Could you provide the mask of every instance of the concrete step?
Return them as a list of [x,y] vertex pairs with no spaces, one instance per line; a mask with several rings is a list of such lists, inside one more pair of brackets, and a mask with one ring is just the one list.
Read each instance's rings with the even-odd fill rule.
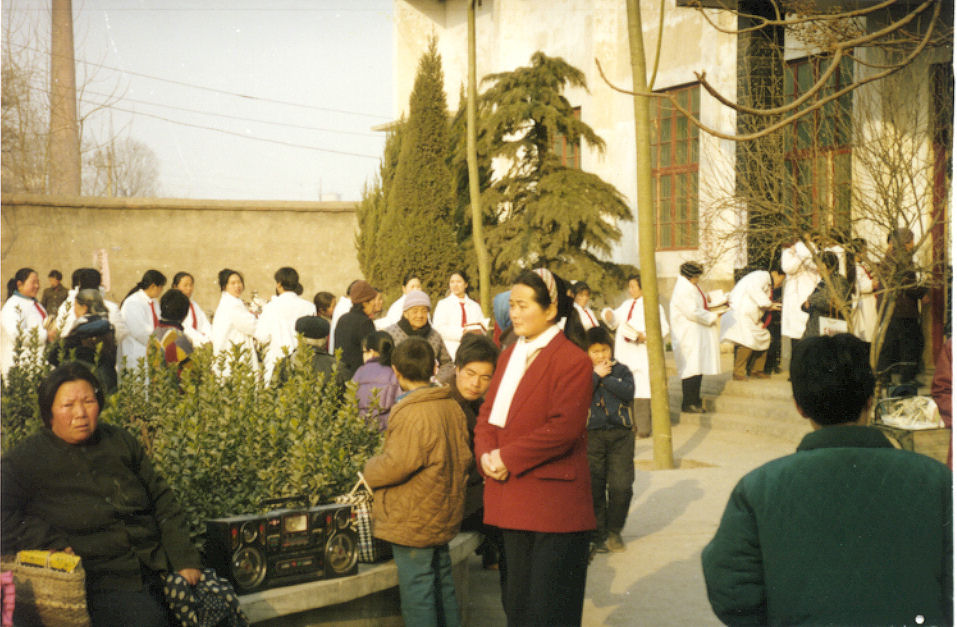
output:
[[733,380],[729,371],[720,375],[706,376],[702,382],[702,397],[707,414],[679,413],[681,404],[681,382],[676,376],[669,379],[669,402],[672,409],[672,423],[698,425],[704,428],[743,432],[777,438],[796,445],[810,429],[810,425],[796,410],[787,375],[775,375],[769,379]]

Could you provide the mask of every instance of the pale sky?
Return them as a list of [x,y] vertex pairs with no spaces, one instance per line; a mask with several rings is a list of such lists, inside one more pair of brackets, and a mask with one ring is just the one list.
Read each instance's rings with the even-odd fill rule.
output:
[[[80,113],[90,112],[97,103],[110,102],[110,107],[96,111],[85,128],[85,139],[103,140],[111,133],[145,142],[160,161],[160,195],[172,197],[247,199],[318,200],[320,194],[340,194],[343,200],[357,200],[365,183],[374,177],[385,138],[370,128],[392,120],[392,0],[73,0],[74,30],[78,90],[85,84]],[[50,0],[3,0],[3,22],[17,27],[10,36],[13,43],[48,52]]]

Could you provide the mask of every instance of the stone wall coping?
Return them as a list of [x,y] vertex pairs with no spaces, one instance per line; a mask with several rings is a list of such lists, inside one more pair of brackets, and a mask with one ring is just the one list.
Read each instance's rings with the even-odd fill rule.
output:
[[302,201],[256,200],[183,199],[177,198],[125,198],[82,196],[52,195],[23,193],[0,193],[0,205],[11,205],[84,209],[135,210],[157,209],[190,211],[197,210],[240,211],[281,211],[335,213],[353,213],[357,210],[358,202],[352,201]]
[[[347,602],[398,586],[397,569],[393,560],[372,564],[360,564],[358,575],[327,579],[270,589],[239,596],[242,609],[252,624],[283,616]],[[481,535],[476,532],[461,532],[449,543],[451,560],[453,565],[466,559],[480,545]]]

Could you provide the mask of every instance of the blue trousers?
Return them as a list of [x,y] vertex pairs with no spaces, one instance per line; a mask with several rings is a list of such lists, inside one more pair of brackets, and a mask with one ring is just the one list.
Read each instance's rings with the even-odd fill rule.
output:
[[397,565],[402,616],[407,627],[459,627],[461,624],[452,573],[452,567],[448,544],[432,547],[418,548],[392,544],[394,561]]

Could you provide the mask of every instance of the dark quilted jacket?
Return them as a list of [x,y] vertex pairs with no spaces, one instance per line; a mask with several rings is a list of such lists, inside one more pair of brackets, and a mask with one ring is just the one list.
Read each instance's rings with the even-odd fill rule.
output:
[[709,598],[716,615],[728,625],[857,625],[950,624],[952,612],[952,476],[946,466],[926,456],[893,448],[880,431],[867,426],[829,426],[806,435],[795,454],[770,462],[743,477],[733,491],[715,537],[703,551],[702,560]]
[[449,387],[428,387],[412,391],[393,406],[388,422],[383,452],[369,460],[365,465],[364,476],[374,490],[373,523],[374,536],[393,543],[413,547],[428,547],[447,543],[456,535],[463,517],[467,474],[472,458],[465,415],[459,405],[451,398]]

